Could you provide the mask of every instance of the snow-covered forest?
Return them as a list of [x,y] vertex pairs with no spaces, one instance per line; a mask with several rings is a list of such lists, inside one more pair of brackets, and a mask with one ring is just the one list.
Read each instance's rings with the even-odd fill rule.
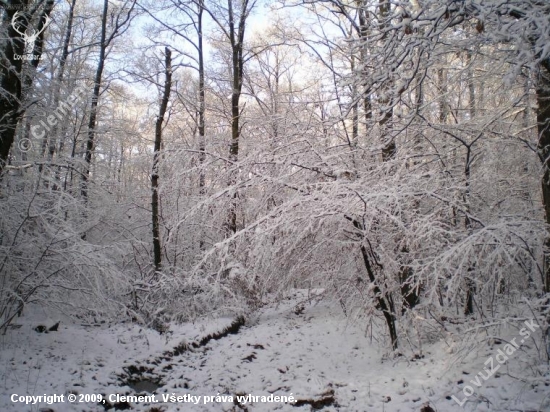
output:
[[[179,410],[246,411],[550,411],[550,3],[545,0],[1,0],[0,51],[0,411],[98,411],[127,408],[151,412]],[[18,401],[20,395],[95,395],[76,402]],[[157,401],[109,400],[109,394],[156,394]],[[209,403],[163,399],[162,395],[221,396]],[[246,395],[289,397],[277,402],[236,399]]]

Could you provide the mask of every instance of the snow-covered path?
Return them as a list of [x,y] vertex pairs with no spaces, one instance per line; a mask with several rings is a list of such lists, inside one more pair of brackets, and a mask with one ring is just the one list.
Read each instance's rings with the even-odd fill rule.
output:
[[[462,400],[462,386],[483,367],[483,360],[495,349],[488,347],[467,365],[455,365],[444,344],[437,343],[425,348],[425,358],[413,361],[406,356],[390,359],[376,342],[371,342],[364,328],[348,323],[338,305],[310,302],[296,310],[298,299],[293,298],[263,312],[258,318],[251,320],[237,332],[171,358],[161,356],[162,352],[171,349],[185,337],[192,342],[229,324],[230,318],[178,327],[170,338],[132,326],[102,327],[63,326],[58,333],[36,334],[28,324],[3,339],[0,354],[0,411],[36,411],[47,406],[56,412],[71,411],[104,411],[104,406],[93,403],[41,405],[28,406],[10,401],[11,395],[96,394],[135,394],[128,386],[119,386],[116,375],[129,365],[146,365],[162,376],[163,385],[156,393],[156,403],[140,402],[130,403],[135,411],[154,411],[153,406],[163,411],[309,411],[313,407],[303,402],[301,407],[283,402],[248,402],[241,407],[232,402],[215,402],[215,396],[258,395],[292,396],[297,400],[316,401],[325,400],[323,411],[419,411],[427,402],[437,411],[490,411],[511,410],[513,404],[521,405],[518,410],[545,410],[543,399],[548,388],[524,387],[504,374],[489,379],[462,408],[450,398],[451,394]],[[173,395],[185,397],[178,402],[162,402],[163,396]],[[189,396],[200,397],[198,403],[189,402]],[[213,401],[204,403],[205,396],[211,396]]]

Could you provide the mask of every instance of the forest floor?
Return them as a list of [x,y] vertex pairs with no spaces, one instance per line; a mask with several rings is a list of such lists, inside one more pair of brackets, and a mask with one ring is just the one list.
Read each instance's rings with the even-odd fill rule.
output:
[[[34,329],[38,324],[51,325],[57,320],[40,313],[18,319],[19,327],[0,337],[0,411],[95,411],[132,409],[138,411],[327,411],[419,411],[427,405],[439,412],[468,411],[550,411],[550,388],[539,379],[525,379],[540,353],[533,339],[526,339],[493,376],[482,380],[477,373],[490,366],[488,359],[494,359],[510,340],[521,338],[517,330],[503,331],[507,339],[483,342],[465,353],[449,339],[439,339],[423,347],[422,355],[403,349],[403,356],[390,355],[380,342],[373,341],[361,322],[349,322],[340,306],[311,299],[303,292],[297,292],[282,303],[266,309],[242,326],[234,324],[229,334],[208,340],[203,338],[231,325],[234,319],[227,318],[174,326],[165,335],[130,324],[91,326],[62,322],[57,332],[37,333]],[[140,371],[143,379],[161,382],[154,398],[128,402],[118,395],[137,395],[134,390],[122,382]],[[64,401],[51,404],[42,401],[34,405],[12,402],[13,397],[49,395],[64,395]],[[236,399],[248,395],[267,397],[271,395],[291,398],[276,398]],[[467,397],[463,391],[466,386],[473,387],[474,393]],[[77,404],[68,402],[68,394],[76,395]],[[97,403],[93,395],[102,395],[106,402]],[[165,403],[163,396],[180,396]],[[534,326],[533,336],[541,336]],[[500,364],[495,359],[493,369]]]

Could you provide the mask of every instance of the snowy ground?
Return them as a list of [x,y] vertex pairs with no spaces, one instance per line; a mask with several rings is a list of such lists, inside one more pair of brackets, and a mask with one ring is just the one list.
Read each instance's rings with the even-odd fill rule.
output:
[[[168,336],[132,325],[90,326],[62,323],[58,332],[38,333],[32,329],[39,323],[54,324],[47,318],[20,321],[21,327],[0,338],[0,411],[36,411],[49,407],[53,412],[74,411],[103,411],[107,406],[91,402],[76,404],[65,403],[29,405],[10,402],[11,395],[63,395],[76,394],[126,395],[135,393],[129,386],[121,386],[116,375],[131,365],[146,365],[162,378],[163,386],[155,392],[158,403],[130,402],[134,410],[143,411],[195,411],[309,411],[313,408],[308,404],[298,407],[289,403],[247,403],[242,408],[231,402],[204,402],[205,396],[235,396],[239,394],[291,396],[299,400],[317,401],[334,397],[332,404],[324,406],[322,411],[419,411],[427,402],[436,411],[550,411],[550,388],[543,383],[523,382],[512,377],[524,373],[537,348],[529,338],[494,376],[479,380],[480,387],[471,382],[489,357],[494,357],[505,344],[505,340],[497,345],[482,344],[462,362],[457,362],[456,350],[447,342],[437,342],[424,347],[424,358],[412,360],[410,354],[388,359],[387,352],[365,335],[365,328],[348,323],[339,306],[323,303],[306,303],[303,311],[296,311],[296,304],[305,297],[298,294],[278,306],[264,310],[259,317],[251,320],[236,334],[232,334],[177,356],[156,362],[166,352],[185,340],[191,343],[232,323],[230,318],[172,327],[173,333]],[[201,396],[197,406],[184,397],[178,402],[162,402],[162,395]],[[475,388],[475,393],[468,398],[462,407],[450,398],[453,394],[460,401],[466,399],[463,390],[466,384]]]

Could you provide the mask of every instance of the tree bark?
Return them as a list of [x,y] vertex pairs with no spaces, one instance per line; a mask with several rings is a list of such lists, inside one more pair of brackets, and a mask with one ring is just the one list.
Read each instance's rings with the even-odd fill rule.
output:
[[94,84],[88,126],[88,137],[86,145],[86,149],[84,159],[85,163],[82,177],[81,196],[86,204],[88,200],[88,187],[90,172],[91,162],[95,147],[95,139],[98,107],[98,103],[102,82],[102,78],[105,64],[107,44],[107,29],[108,7],[109,3],[108,0],[104,0],[101,24],[99,59],[94,80]]
[[[379,124],[384,145],[382,149],[382,160],[385,162],[391,160],[395,155],[397,150],[395,140],[391,135],[391,123],[393,116],[394,97],[389,94],[393,93],[388,84],[382,90],[381,96],[379,102],[382,107],[382,117]],[[379,4],[379,14],[378,18],[379,22],[380,30],[385,31],[389,26],[389,15],[391,10],[391,6],[389,0],[382,0]],[[382,35],[382,41],[386,38],[385,34]]]
[[448,114],[447,93],[447,85],[446,72],[444,68],[438,68],[437,71],[438,86],[439,92],[439,121],[441,124],[445,124],[447,119]]
[[[238,161],[239,153],[240,125],[240,99],[242,91],[243,79],[244,58],[243,54],[244,44],[244,37],[246,25],[246,20],[250,12],[249,0],[243,0],[239,2],[239,13],[236,17],[233,0],[227,0],[227,13],[228,11],[227,28],[211,10],[205,9],[224,33],[230,44],[231,48],[231,77],[230,81],[232,89],[231,100],[231,141],[229,149],[229,158],[233,164]],[[237,232],[237,192],[235,191],[229,203],[229,207],[227,225],[227,234],[230,235]],[[236,176],[232,175],[229,180],[229,186],[236,184]]]
[[[539,156],[543,164],[542,191],[542,197],[545,214],[546,225],[550,228],[550,169],[549,165],[550,159],[550,61],[546,60],[541,66],[539,71],[538,82],[536,88],[536,94],[538,106],[537,113],[537,119],[539,139],[538,146]],[[544,244],[544,267],[543,282],[544,292],[550,293],[550,232],[546,237]]]
[[[111,14],[111,20],[115,23],[111,33],[108,37],[107,32],[108,9],[109,1],[104,0],[101,24],[100,44],[98,65],[96,71],[94,79],[94,85],[88,125],[88,136],[84,159],[85,163],[82,177],[81,196],[86,204],[88,200],[88,187],[92,157],[95,151],[98,104],[106,58],[106,52],[113,39],[118,35],[120,30],[130,21],[136,2],[132,2],[130,8],[126,11],[119,11],[118,15]],[[126,17],[122,17],[124,12]]]
[[[65,34],[63,42],[63,47],[57,75],[57,90],[54,97],[53,107],[55,108],[58,106],[60,98],[60,91],[64,78],[65,68],[69,53],[69,48],[72,32],[74,17],[74,12],[76,4],[76,0],[71,0],[67,24],[65,31]],[[54,128],[53,138],[50,141],[48,152],[48,161],[52,160],[55,152],[56,144],[55,136],[56,128]]]
[[[371,259],[368,250],[363,243],[360,247],[362,257],[369,280],[373,286],[372,290],[375,296],[376,306],[382,313],[386,322],[390,336],[391,345],[393,350],[398,349],[398,340],[397,329],[395,319],[395,307],[392,294],[381,290],[379,277],[375,271],[371,263]],[[363,226],[357,219],[347,217],[347,219],[351,221],[355,228],[362,232],[364,231]]]
[[[472,122],[476,115],[476,103],[475,86],[473,77],[472,62],[472,54],[470,50],[466,50],[466,55],[467,73],[468,79],[467,79],[469,95],[468,104],[469,121]],[[468,268],[465,278],[466,290],[466,295],[464,311],[465,316],[474,314],[474,296],[476,292],[474,275],[475,271],[475,267],[473,265]],[[465,145],[466,151],[465,166],[464,171],[465,183],[464,200],[466,211],[470,212],[470,195],[471,173],[471,165],[473,158],[472,147],[473,143]],[[472,231],[472,222],[466,214],[464,222],[465,228],[469,236]]]
[[[74,16],[74,12],[76,4],[76,0],[71,0],[67,22],[63,42],[62,51],[59,63],[59,66],[56,77],[56,82],[52,106],[54,109],[58,107],[60,100],[62,84],[63,84],[66,63],[68,58],[70,41],[72,36],[72,32]],[[48,136],[46,134],[44,138],[48,148],[48,152],[47,161],[52,162],[55,153],[59,126],[58,123],[52,127],[51,136],[47,142]],[[59,181],[60,169],[58,168],[55,181]],[[66,129],[66,125],[64,123],[61,128],[61,136]],[[41,173],[43,165],[38,166]],[[47,180],[44,180],[45,184],[47,184]],[[61,142],[59,147],[62,147]]]
[[162,130],[167,107],[169,101],[172,81],[171,52],[169,48],[165,46],[165,81],[163,94],[155,127],[155,132],[154,155],[151,179],[152,199],[152,221],[153,243],[154,265],[156,273],[161,271],[162,261],[159,216],[159,200],[158,185],[159,177],[158,166],[162,141]]
[[205,174],[203,169],[203,165],[206,157],[205,152],[206,148],[205,133],[205,119],[206,115],[205,98],[205,75],[204,64],[203,41],[203,22],[204,0],[198,0],[197,5],[197,41],[198,63],[199,85],[199,111],[198,115],[199,149],[199,162],[201,167],[199,177],[199,192],[202,196],[205,192]]
[[[229,32],[232,55],[232,74],[231,119],[231,141],[229,153],[230,160],[233,162],[238,162],[239,150],[240,128],[240,99],[242,90],[243,78],[243,67],[244,63],[243,54],[243,47],[247,10],[248,0],[243,0],[242,7],[237,26],[235,26],[233,4],[233,0],[228,0],[229,24]],[[229,234],[236,233],[237,229],[237,192],[231,198],[228,222]],[[235,184],[235,179],[231,180],[230,184]]]

